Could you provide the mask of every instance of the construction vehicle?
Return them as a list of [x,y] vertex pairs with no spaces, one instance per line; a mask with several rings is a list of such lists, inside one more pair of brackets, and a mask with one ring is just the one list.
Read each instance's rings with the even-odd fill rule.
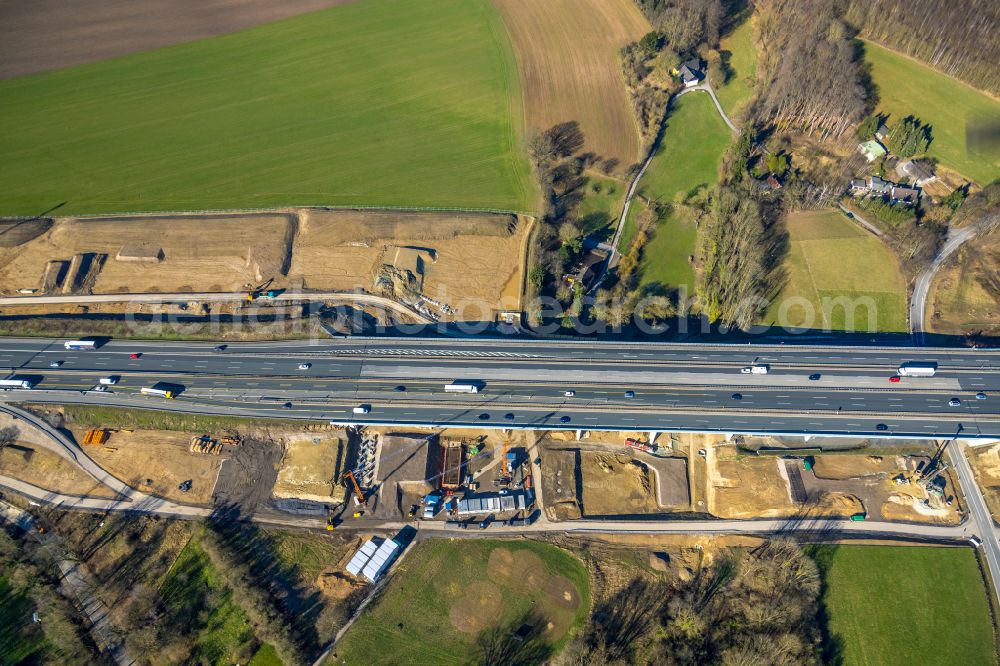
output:
[[353,471],[348,471],[343,475],[342,479],[349,479],[355,495],[355,504],[359,506],[365,505],[365,498],[360,488]]
[[272,299],[278,295],[278,290],[268,290],[268,288],[273,282],[273,278],[272,278],[256,286],[252,287],[248,290],[246,299],[248,303],[261,298]]
[[223,436],[220,440],[220,444],[231,446],[237,446],[241,444],[241,438],[238,436],[230,436],[226,435],[228,436]]
[[85,445],[103,445],[108,441],[110,434],[107,430],[101,429],[93,429],[87,431],[84,436],[83,443]]

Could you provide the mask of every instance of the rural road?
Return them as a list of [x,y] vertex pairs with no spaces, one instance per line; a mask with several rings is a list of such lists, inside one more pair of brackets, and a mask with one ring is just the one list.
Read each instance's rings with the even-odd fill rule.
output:
[[65,548],[61,538],[51,532],[45,533],[32,529],[35,519],[29,512],[20,509],[0,499],[0,520],[19,527],[31,538],[43,546],[47,557],[51,557],[61,573],[61,587],[63,592],[71,595],[90,622],[89,633],[101,652],[107,652],[118,666],[130,666],[136,662],[127,652],[121,640],[109,620],[109,606],[94,592],[96,588],[91,574],[84,565]]
[[925,340],[924,324],[926,316],[927,298],[934,276],[943,264],[961,245],[975,236],[978,230],[976,226],[969,226],[956,230],[950,229],[946,241],[931,264],[916,280],[911,299],[909,316],[911,332],[914,337],[915,344],[923,347]]
[[957,451],[954,447],[948,454],[953,463],[961,486],[972,517],[978,530],[976,534],[980,537],[995,594],[1000,594],[1000,580],[1000,543],[997,536],[994,522],[967,458],[967,449],[955,441],[952,446],[958,446]]
[[882,239],[886,238],[885,234],[876,226],[866,220],[853,211],[844,206],[842,203],[838,202],[838,207],[847,217],[856,221],[864,228],[876,236]]
[[[71,304],[132,303],[246,302],[247,292],[193,292],[191,293],[156,293],[60,295],[0,297],[0,306]],[[270,299],[257,299],[268,301],[328,301],[363,304],[385,308],[413,317],[422,323],[431,324],[435,322],[409,306],[388,298],[372,294],[340,292],[295,292],[285,291]]]

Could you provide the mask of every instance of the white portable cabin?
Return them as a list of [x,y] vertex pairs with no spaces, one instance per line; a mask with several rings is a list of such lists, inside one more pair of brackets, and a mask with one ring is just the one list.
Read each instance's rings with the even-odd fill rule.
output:
[[391,539],[387,539],[379,547],[362,571],[362,575],[372,583],[376,582],[389,567],[395,559],[399,552],[400,548],[398,543]]
[[377,550],[378,547],[373,540],[368,539],[355,554],[348,563],[345,568],[347,572],[355,576],[359,576],[366,565]]

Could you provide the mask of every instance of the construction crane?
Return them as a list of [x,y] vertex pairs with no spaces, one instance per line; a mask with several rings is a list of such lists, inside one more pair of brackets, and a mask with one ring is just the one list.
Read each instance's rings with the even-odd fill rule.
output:
[[938,472],[942,472],[947,469],[947,465],[942,466],[941,461],[944,454],[949,444],[958,438],[963,429],[960,423],[954,436],[949,439],[944,441],[938,448],[928,463],[919,474],[916,481],[917,485],[926,486]]
[[343,475],[342,479],[349,479],[352,487],[356,496],[356,503],[360,506],[365,504],[365,499],[358,484],[353,471],[348,471]]

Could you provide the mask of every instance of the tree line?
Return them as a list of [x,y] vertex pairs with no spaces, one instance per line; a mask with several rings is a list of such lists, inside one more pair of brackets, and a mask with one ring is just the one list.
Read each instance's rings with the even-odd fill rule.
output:
[[672,580],[668,582],[636,577],[615,595],[598,603],[584,632],[567,648],[566,661],[571,664],[631,664],[692,665],[713,664],[742,665],[800,664],[806,666],[822,663],[822,646],[819,616],[820,577],[816,563],[792,540],[779,537],[756,548],[726,552],[714,566],[699,569],[690,581]]
[[894,0],[849,0],[845,17],[865,37],[920,60],[944,73],[957,77],[974,86],[995,95],[1000,95],[1000,39],[1000,3],[991,0]]
[[849,30],[836,12],[837,5],[823,0],[758,0],[756,4],[758,23],[756,38],[759,56],[758,64],[759,94],[754,107],[756,117],[761,124],[775,123],[780,127],[796,128],[811,134],[817,132],[822,136],[840,136],[864,117],[868,95],[859,55]]

